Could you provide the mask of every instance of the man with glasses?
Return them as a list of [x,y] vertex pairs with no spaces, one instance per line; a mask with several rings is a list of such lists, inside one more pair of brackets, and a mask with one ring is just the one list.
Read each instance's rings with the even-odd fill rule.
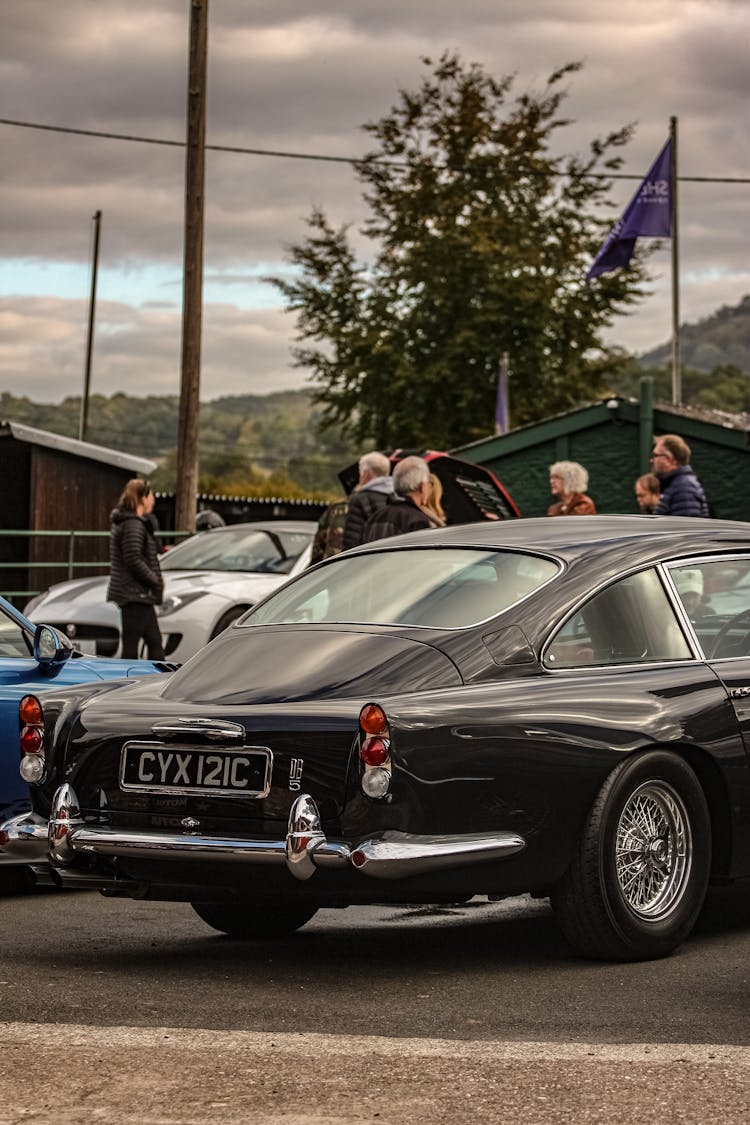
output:
[[689,445],[678,435],[669,434],[656,438],[651,458],[652,468],[660,483],[661,493],[659,501],[654,510],[655,514],[696,517],[707,516],[711,514],[701,483],[689,464],[691,452]]

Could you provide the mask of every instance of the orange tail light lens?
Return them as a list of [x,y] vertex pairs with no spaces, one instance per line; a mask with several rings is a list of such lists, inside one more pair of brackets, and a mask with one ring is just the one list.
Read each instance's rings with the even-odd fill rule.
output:
[[385,713],[382,707],[376,704],[371,703],[364,706],[361,710],[359,718],[360,727],[366,735],[376,736],[381,735],[388,729],[388,721]]
[[43,709],[39,700],[34,695],[27,695],[22,698],[19,705],[19,714],[20,722],[25,725],[43,725],[44,721]]

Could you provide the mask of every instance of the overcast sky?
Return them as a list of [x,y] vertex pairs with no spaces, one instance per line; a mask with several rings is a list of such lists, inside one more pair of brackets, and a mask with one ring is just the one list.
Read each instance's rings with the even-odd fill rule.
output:
[[[338,156],[359,156],[371,146],[361,124],[381,117],[397,100],[399,88],[416,89],[425,71],[419,58],[451,48],[497,75],[517,74],[515,92],[540,88],[552,69],[580,59],[585,69],[571,80],[564,114],[575,120],[557,136],[565,151],[583,151],[593,137],[632,121],[638,125],[622,170],[643,176],[668,135],[670,114],[679,117],[680,175],[748,178],[748,77],[750,6],[743,0],[294,0],[210,0],[206,143]],[[0,389],[54,403],[83,389],[94,211],[103,212],[91,392],[179,394],[184,149],[47,132],[2,124],[0,279]],[[0,83],[3,118],[40,124],[184,141],[190,0],[4,0],[0,22]],[[294,321],[262,278],[284,269],[284,247],[305,235],[305,217],[319,204],[335,225],[362,220],[361,188],[349,165],[207,152],[202,399],[303,386],[306,374],[290,366]],[[750,293],[750,213],[747,184],[685,183],[680,186],[681,318],[691,322]],[[667,246],[650,260],[654,292],[633,315],[617,319],[608,339],[638,353],[668,340],[670,330],[669,251]],[[638,185],[621,180],[611,194],[619,209]]]

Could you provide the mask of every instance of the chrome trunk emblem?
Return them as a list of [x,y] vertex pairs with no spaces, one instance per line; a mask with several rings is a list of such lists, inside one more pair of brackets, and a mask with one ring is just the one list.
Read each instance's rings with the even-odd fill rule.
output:
[[290,762],[289,784],[288,786],[290,791],[299,791],[301,788],[304,762],[302,758],[292,758]]

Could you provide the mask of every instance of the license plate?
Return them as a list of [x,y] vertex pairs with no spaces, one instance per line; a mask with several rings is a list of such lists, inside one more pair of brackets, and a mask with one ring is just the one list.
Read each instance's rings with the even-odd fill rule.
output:
[[96,640],[87,640],[77,639],[72,642],[75,649],[85,655],[96,655]]
[[257,798],[265,797],[270,791],[272,764],[271,749],[264,747],[244,747],[240,749],[198,748],[191,746],[130,742],[123,747],[120,766],[120,785],[122,789],[161,793],[189,793],[242,796]]

